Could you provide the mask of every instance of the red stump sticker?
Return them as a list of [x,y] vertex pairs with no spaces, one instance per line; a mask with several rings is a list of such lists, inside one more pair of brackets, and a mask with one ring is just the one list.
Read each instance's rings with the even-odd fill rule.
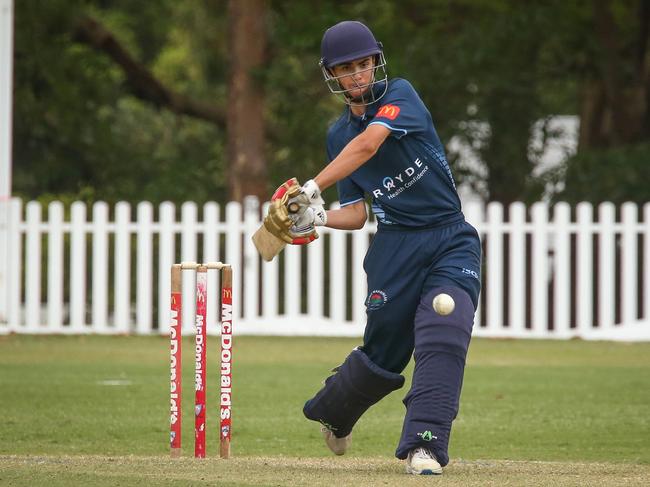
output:
[[220,395],[220,427],[221,441],[226,440],[229,444],[231,437],[231,417],[232,395],[232,309],[232,288],[228,288],[224,287],[222,291],[221,341],[221,361],[220,384],[221,388]]
[[171,296],[171,305],[170,342],[171,346],[170,381],[170,444],[173,454],[180,453],[181,443],[181,367],[182,363],[181,346],[181,340],[182,320],[181,316],[182,304],[182,293],[172,291]]
[[204,458],[206,445],[205,435],[206,423],[206,343],[207,335],[206,331],[207,317],[206,293],[207,283],[207,269],[202,266],[197,270],[196,303],[196,328],[195,351],[195,458]]

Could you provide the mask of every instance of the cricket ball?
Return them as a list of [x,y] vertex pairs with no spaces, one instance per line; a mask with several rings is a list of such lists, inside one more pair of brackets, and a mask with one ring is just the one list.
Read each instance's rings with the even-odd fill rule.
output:
[[455,307],[455,303],[453,299],[449,294],[442,293],[435,296],[432,304],[435,311],[439,314],[443,316],[450,315],[448,314],[452,313]]

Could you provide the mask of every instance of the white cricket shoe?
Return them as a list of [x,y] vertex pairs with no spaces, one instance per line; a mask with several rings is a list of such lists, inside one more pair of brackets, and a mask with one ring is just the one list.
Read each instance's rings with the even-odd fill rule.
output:
[[430,450],[422,447],[418,447],[410,451],[406,460],[406,473],[416,475],[437,475],[442,474],[442,467]]
[[321,428],[321,432],[329,449],[336,455],[342,455],[346,452],[349,447],[351,443],[351,433],[346,436],[342,438],[336,437],[333,432],[323,425]]

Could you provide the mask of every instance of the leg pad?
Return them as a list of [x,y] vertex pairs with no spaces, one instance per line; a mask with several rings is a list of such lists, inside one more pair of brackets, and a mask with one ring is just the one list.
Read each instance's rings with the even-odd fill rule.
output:
[[[411,450],[421,446],[431,450],[442,467],[448,463],[448,445],[452,422],[457,415],[467,350],[469,345],[473,323],[474,311],[472,300],[464,290],[449,285],[432,289],[421,301],[415,320],[415,367],[411,389],[404,400],[407,412],[399,445],[396,452],[398,458],[405,459]],[[433,299],[442,292],[453,298],[455,306],[452,312],[446,315],[439,314],[433,307]]]
[[404,376],[382,369],[371,361],[363,351],[355,349],[333,375],[327,378],[324,387],[311,399],[307,401],[303,409],[303,413],[308,419],[320,422],[340,438],[347,436],[363,413],[371,406],[393,391],[402,387],[404,383]]

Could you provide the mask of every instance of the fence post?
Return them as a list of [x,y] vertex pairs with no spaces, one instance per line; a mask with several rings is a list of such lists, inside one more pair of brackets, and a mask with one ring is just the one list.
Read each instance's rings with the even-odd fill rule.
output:
[[615,209],[614,203],[606,202],[599,205],[599,277],[598,281],[599,289],[598,297],[599,309],[599,327],[602,331],[606,331],[610,329],[614,326],[615,316],[615,268],[614,233]]
[[153,205],[149,202],[139,202],[137,209],[137,261],[136,280],[137,284],[136,291],[136,332],[139,334],[146,334],[152,332],[152,310],[153,302],[152,295],[153,291],[152,268],[153,252],[152,233]]
[[27,226],[26,233],[26,252],[25,265],[26,269],[25,292],[25,299],[26,315],[25,319],[26,331],[31,332],[36,332],[40,326],[41,296],[41,233],[40,229],[41,221],[41,204],[35,201],[30,201],[26,207]]
[[300,260],[301,246],[291,245],[287,245],[283,251],[284,255],[284,312],[287,317],[297,318],[300,313],[301,293],[301,264]]
[[74,332],[79,333],[85,331],[86,289],[86,233],[85,229],[86,221],[86,203],[79,201],[75,201],[71,206],[70,257],[70,327]]
[[[9,284],[9,236],[10,228],[9,224],[10,216],[10,196],[1,194],[2,192],[0,189],[0,334],[8,332],[8,328],[3,325],[8,321],[8,306]],[[7,162],[7,170],[11,169]]]
[[592,244],[593,226],[593,212],[591,203],[586,202],[582,202],[577,205],[577,267],[576,271],[577,289],[576,296],[577,300],[576,307],[576,316],[578,335],[582,338],[588,338],[593,329],[593,255]]
[[562,338],[566,338],[570,336],[570,273],[571,269],[570,264],[570,232],[569,227],[571,216],[571,209],[569,204],[565,202],[560,202],[555,206],[554,219],[554,232],[555,234],[554,245],[554,327],[553,334]]
[[9,216],[8,247],[8,273],[7,277],[8,289],[8,308],[7,312],[8,318],[9,331],[19,331],[21,322],[21,297],[22,255],[22,233],[21,229],[22,219],[22,201],[18,198],[12,198],[10,201]]
[[169,202],[162,202],[159,208],[159,239],[158,274],[158,330],[160,334],[168,335],[170,332],[170,321],[171,323],[170,308],[171,304],[170,300],[171,286],[169,278],[169,270],[175,262],[175,207],[173,203]]
[[548,245],[547,225],[548,219],[548,208],[546,203],[538,202],[532,205],[532,274],[531,278],[532,288],[532,330],[534,335],[538,337],[544,337],[548,335]]
[[109,209],[107,203],[100,201],[93,205],[92,214],[92,253],[93,257],[92,266],[92,324],[95,332],[100,333],[107,332],[108,304],[108,219]]
[[643,283],[644,288],[643,309],[646,325],[650,327],[650,203],[646,203],[643,208],[643,222],[644,260]]
[[631,324],[637,320],[638,273],[637,233],[636,228],[638,220],[637,209],[636,203],[630,202],[622,204],[621,215],[622,213],[621,266],[621,318],[622,324]]
[[48,303],[47,324],[50,332],[55,333],[62,331],[63,318],[64,262],[63,230],[64,210],[62,202],[54,201],[48,205],[48,232],[47,245],[48,267],[47,276],[48,281],[47,288],[47,299]]
[[525,331],[526,271],[525,252],[525,234],[524,227],[526,220],[526,206],[521,202],[515,202],[510,205],[509,214],[509,294],[509,328],[517,335],[523,335]]
[[131,249],[130,240],[131,208],[128,202],[117,202],[115,212],[116,216],[115,221],[115,280],[114,284],[115,308],[115,332],[126,333],[130,331],[131,314],[130,283],[131,262],[130,249]]
[[504,327],[503,298],[503,223],[503,206],[497,202],[490,202],[487,207],[488,213],[487,238],[487,273],[486,287],[487,305],[486,330],[491,335],[497,334]]
[[[203,262],[213,262],[220,261],[220,241],[218,228],[219,222],[219,205],[214,202],[207,202],[203,208]],[[206,331],[210,334],[217,334],[220,326],[218,316],[218,304],[217,293],[209,291],[207,295],[207,317]],[[219,283],[219,273],[213,272],[208,272],[207,279],[207,284],[208,290],[218,289]]]

